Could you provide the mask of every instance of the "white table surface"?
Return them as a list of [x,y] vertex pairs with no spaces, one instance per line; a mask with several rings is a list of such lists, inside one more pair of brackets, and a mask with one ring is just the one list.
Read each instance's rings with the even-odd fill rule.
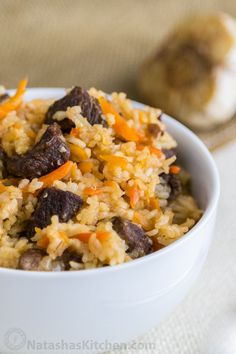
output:
[[[153,343],[153,349],[133,349],[121,351],[113,351],[112,353],[120,354],[133,353],[180,354],[236,354],[236,347],[232,348],[227,339],[221,338],[222,332],[227,326],[227,315],[231,315],[235,312],[236,318],[236,140],[215,152],[214,155],[220,173],[221,183],[221,194],[215,231],[215,235],[206,264],[203,271],[187,297],[178,307],[173,314],[160,325],[149,332],[139,340],[142,344]],[[209,343],[209,339],[213,342],[218,349],[214,349],[208,351],[206,343]],[[236,329],[233,337],[236,338]]]

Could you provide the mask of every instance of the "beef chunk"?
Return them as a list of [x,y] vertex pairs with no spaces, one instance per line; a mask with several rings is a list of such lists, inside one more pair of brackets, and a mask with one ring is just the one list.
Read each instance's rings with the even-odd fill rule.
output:
[[[83,117],[87,118],[88,122],[92,125],[97,124],[102,124],[103,126],[107,126],[106,122],[103,118],[101,109],[99,103],[97,99],[89,95],[87,91],[81,88],[76,86],[64,97],[54,102],[49,108],[46,114],[46,118],[45,122],[50,125],[54,121],[53,118],[54,114],[59,111],[66,111],[68,107],[79,106],[81,107],[81,113]],[[58,123],[63,131],[66,132],[70,131],[75,124],[67,118],[59,122]]]
[[158,124],[150,123],[149,125],[148,123],[147,130],[149,134],[150,135],[155,138],[157,138],[158,135],[162,133],[162,131],[159,125]]
[[167,159],[171,158],[171,157],[176,155],[176,149],[164,149],[163,147],[162,151],[164,154],[166,158]]
[[35,227],[44,228],[51,223],[51,218],[53,215],[57,215],[60,222],[67,222],[78,212],[81,207],[83,202],[81,198],[75,194],[67,191],[63,191],[58,189],[54,187],[50,187],[43,190],[39,196],[37,206],[32,218],[29,223],[28,228],[28,236],[30,237],[34,235],[34,231]]
[[19,269],[31,271],[35,271],[39,270],[39,266],[40,262],[45,254],[44,253],[44,252],[38,249],[28,249],[28,250],[24,252],[21,256],[19,260],[19,266],[18,264]]
[[121,217],[114,217],[112,220],[113,225],[113,229],[117,232],[122,239],[124,239],[128,247],[128,252],[132,259],[133,258],[137,258],[143,256],[152,252],[152,243],[151,239],[147,236],[142,228],[126,219],[122,219]]
[[4,150],[1,146],[0,144],[0,166],[2,170],[2,172],[1,170],[2,176],[3,178],[7,178],[6,163],[6,158],[7,156]]
[[70,268],[70,263],[71,261],[81,263],[82,259],[82,256],[78,254],[74,251],[67,249],[63,252],[62,256],[57,258],[57,260],[59,260],[63,266],[64,270],[69,270]]
[[3,148],[0,146],[0,161],[5,161],[6,155],[6,154]]
[[56,169],[65,163],[69,159],[70,153],[69,147],[67,145],[62,139],[62,135],[60,127],[55,123],[49,126],[39,142],[29,151],[26,154],[22,155],[17,154],[11,157],[7,157],[6,162],[6,168],[9,174],[20,177],[32,179],[46,174]]
[[2,103],[8,99],[9,97],[10,96],[6,93],[5,93],[1,95],[0,96],[0,103]]
[[169,198],[169,200],[174,200],[182,191],[182,187],[180,179],[177,176],[173,174],[167,174],[163,173],[159,176],[163,178],[170,187],[171,188],[171,192]]

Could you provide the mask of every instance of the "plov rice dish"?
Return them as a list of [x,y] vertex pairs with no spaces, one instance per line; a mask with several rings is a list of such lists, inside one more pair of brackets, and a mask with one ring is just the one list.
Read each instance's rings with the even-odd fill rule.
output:
[[67,92],[66,96],[58,100],[36,99],[25,103],[23,97],[26,87],[26,80],[21,80],[15,95],[9,97],[4,88],[0,90],[0,267],[30,270],[55,271],[70,270],[79,270],[120,264],[156,251],[180,238],[184,234],[199,220],[201,213],[189,191],[189,174],[180,167],[176,161],[176,142],[167,132],[161,118],[161,110],[148,107],[142,110],[134,107],[124,93],[113,93],[108,100],[104,92],[93,89],[86,91],[77,86]]

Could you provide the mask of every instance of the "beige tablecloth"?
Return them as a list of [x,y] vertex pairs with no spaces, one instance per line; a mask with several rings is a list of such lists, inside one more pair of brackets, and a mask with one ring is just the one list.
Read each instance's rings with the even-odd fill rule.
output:
[[[236,16],[236,0],[230,0],[81,0],[0,0],[0,82],[9,87],[15,87],[19,79],[27,75],[31,86],[70,86],[76,84],[86,87],[95,86],[109,92],[113,90],[122,90],[137,99],[136,80],[139,67],[146,56],[150,54],[168,31],[185,15],[199,11],[222,10]],[[235,255],[236,245],[236,223],[235,210],[236,190],[235,186],[236,176],[236,143],[232,143],[215,152],[215,158],[221,173],[222,192],[215,236],[206,266],[197,283],[187,298],[178,308],[172,316],[156,329],[152,330],[142,338],[143,342],[155,343],[155,350],[145,352],[161,354],[207,354],[202,343],[208,337],[212,322],[219,316],[218,328],[225,311],[232,311],[236,306],[236,259]]]

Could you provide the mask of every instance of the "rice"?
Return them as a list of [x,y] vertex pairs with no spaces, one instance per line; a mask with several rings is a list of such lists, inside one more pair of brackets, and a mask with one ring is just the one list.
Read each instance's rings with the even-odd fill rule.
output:
[[[89,123],[87,117],[83,117],[80,106],[68,107],[66,111],[57,111],[54,118],[59,124],[65,117],[74,123],[76,134],[64,133],[64,139],[71,151],[71,159],[74,163],[70,172],[64,179],[56,179],[51,186],[63,191],[74,193],[83,199],[83,207],[67,222],[61,223],[57,215],[52,216],[51,223],[44,228],[36,227],[34,237],[27,237],[27,223],[33,216],[38,203],[43,184],[38,178],[29,179],[8,177],[4,179],[4,163],[0,160],[0,233],[0,267],[19,268],[20,259],[28,249],[42,249],[43,255],[37,269],[45,271],[78,270],[116,265],[132,260],[127,242],[113,227],[112,218],[117,217],[127,220],[141,228],[154,245],[167,246],[188,232],[200,218],[202,213],[189,191],[189,174],[182,169],[179,175],[170,175],[170,168],[175,163],[176,155],[166,158],[163,149],[176,149],[177,143],[167,131],[160,118],[161,110],[148,107],[142,110],[133,107],[132,101],[127,99],[125,93],[112,93],[110,102],[114,108],[132,129],[146,133],[148,124],[155,124],[161,133],[154,137],[145,134],[145,143],[139,147],[137,142],[123,139],[115,130],[115,115],[111,112],[103,114],[108,126]],[[39,141],[48,127],[44,123],[44,117],[53,100],[40,100],[22,103],[18,110],[9,112],[0,122],[0,136],[1,146],[8,156],[25,154]],[[106,97],[104,93],[93,88],[88,91],[90,95],[97,98]],[[85,190],[91,187],[102,191],[95,195],[87,195]],[[178,179],[175,188],[162,176]],[[138,194],[134,204],[131,199],[131,192],[134,187]],[[173,196],[176,188],[181,185],[181,192]],[[69,259],[65,266],[65,254],[73,255]]]

